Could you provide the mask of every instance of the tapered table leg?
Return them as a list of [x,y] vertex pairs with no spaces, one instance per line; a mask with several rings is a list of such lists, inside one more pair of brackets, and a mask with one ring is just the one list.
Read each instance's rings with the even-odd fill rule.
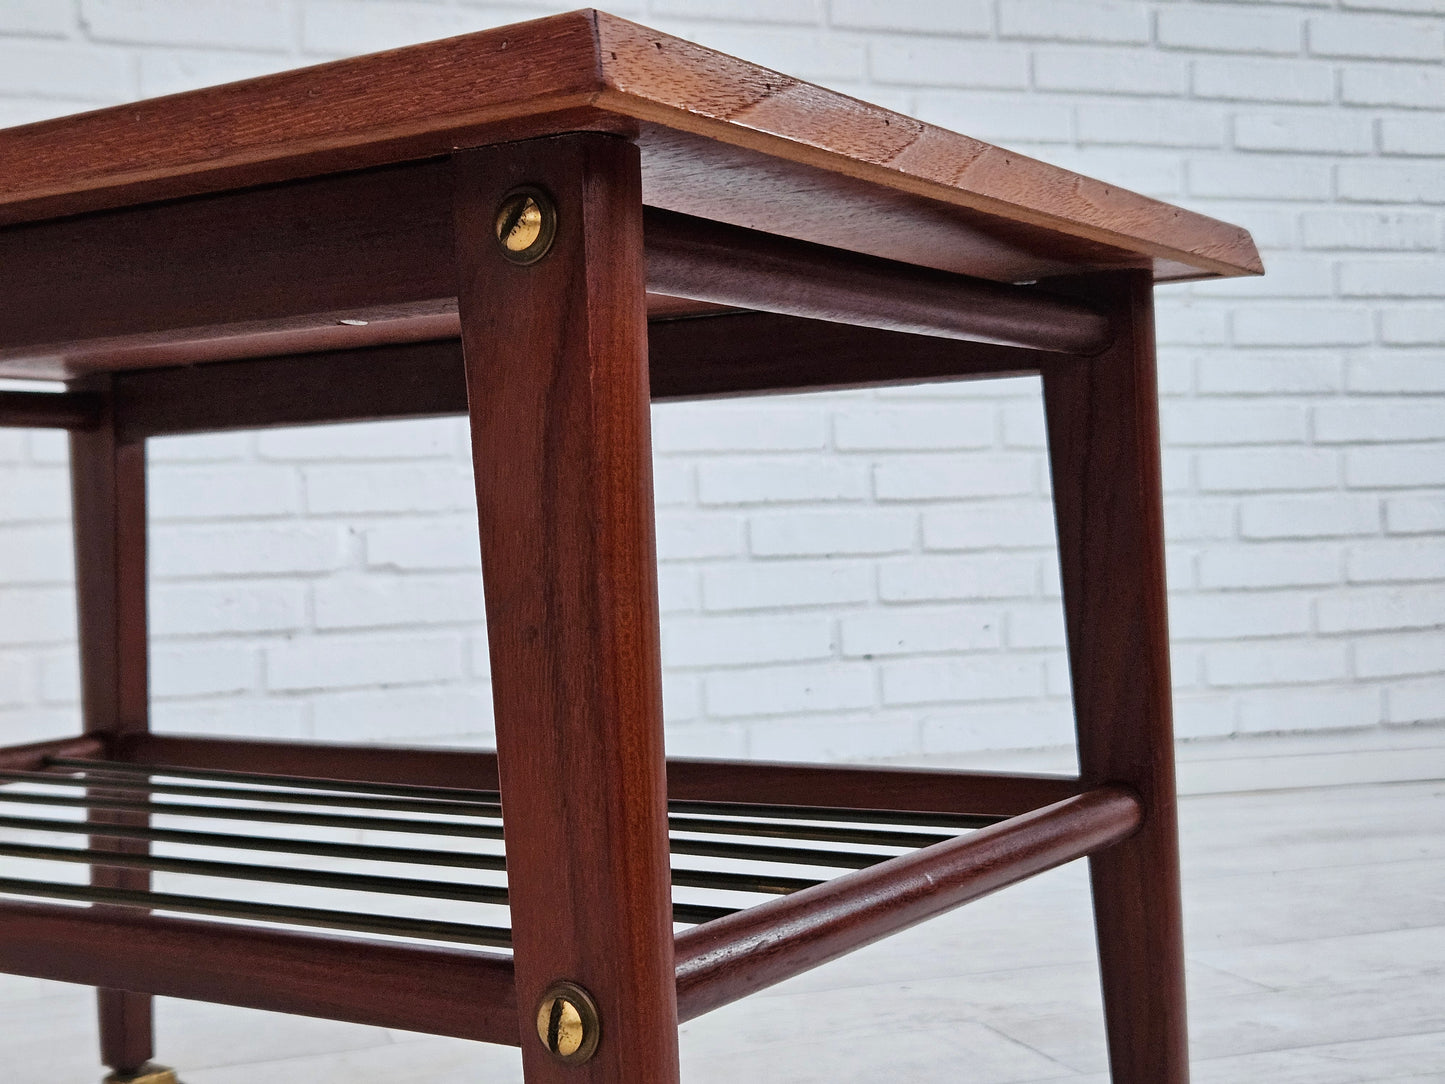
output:
[[456,157],[457,246],[460,300],[481,536],[524,1068],[527,1081],[670,1084],[678,1079],[675,983],[670,908],[650,447],[639,157],[634,145],[616,136],[581,133],[460,153]]
[[1118,333],[1113,345],[1099,357],[1061,360],[1044,368],[1044,389],[1081,769],[1085,785],[1113,782],[1131,785],[1141,796],[1146,820],[1137,835],[1090,860],[1113,1080],[1122,1084],[1186,1084],[1188,1065],[1163,537],[1157,397],[1150,273],[1139,270],[1079,279],[1077,289],[1110,312]]
[[[119,441],[109,405],[98,427],[71,432],[70,445],[83,718],[86,733],[111,737],[148,730],[148,707],[145,450],[143,442],[126,443]],[[140,1073],[153,1055],[152,998],[146,994],[104,989],[98,991],[102,1061],[123,1081]],[[97,866],[91,872],[95,885],[144,890],[150,886],[149,871]],[[93,849],[145,853],[148,842],[97,836],[90,841]],[[144,827],[148,822],[146,813],[91,811],[91,819]],[[93,797],[105,797],[105,790],[91,790]],[[109,791],[110,798],[132,796]]]

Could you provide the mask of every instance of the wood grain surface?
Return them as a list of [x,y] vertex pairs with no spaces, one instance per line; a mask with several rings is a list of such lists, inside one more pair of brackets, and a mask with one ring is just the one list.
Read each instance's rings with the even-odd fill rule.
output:
[[1122,331],[1111,350],[1095,362],[1060,363],[1043,370],[1043,385],[1081,776],[1086,785],[1120,783],[1135,789],[1143,803],[1143,826],[1132,839],[1090,861],[1113,1080],[1185,1084],[1189,1076],[1163,532],[1161,468],[1151,282],[1146,274],[1126,273],[1076,282],[1077,293],[1107,308]]
[[650,204],[792,236],[1005,280],[1031,279],[1083,267],[1152,267],[1159,279],[1260,273],[1259,258],[1246,231],[862,102],[603,13],[580,11],[437,42],[0,131],[0,222],[19,222],[414,159],[525,136],[592,128],[634,135],[643,151],[644,199]]
[[[636,145],[617,137],[589,132],[485,149],[457,156],[457,260],[509,886],[524,1070],[528,1084],[612,1084],[625,1080],[677,1084],[678,1061],[647,367],[640,173]],[[543,991],[559,979],[578,983],[595,999],[601,1019],[601,1045],[585,1065],[563,1065],[537,1040],[534,1017]],[[494,229],[503,196],[522,184],[548,191],[557,209],[556,241],[534,264],[518,265],[505,258]]]

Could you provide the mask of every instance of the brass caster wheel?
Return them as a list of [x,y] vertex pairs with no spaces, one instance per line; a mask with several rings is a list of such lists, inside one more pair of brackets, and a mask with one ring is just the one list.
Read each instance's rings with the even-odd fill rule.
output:
[[181,1084],[173,1069],[150,1063],[132,1074],[112,1073],[104,1079],[103,1084]]

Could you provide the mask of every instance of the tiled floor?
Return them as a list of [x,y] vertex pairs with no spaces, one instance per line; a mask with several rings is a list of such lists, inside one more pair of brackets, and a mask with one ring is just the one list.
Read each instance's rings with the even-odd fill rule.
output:
[[[1194,1074],[1197,1084],[1336,1084],[1445,1081],[1445,783],[1426,780],[1188,796],[1182,803]],[[849,1081],[1096,1084],[1107,1079],[1084,870],[1076,864],[1011,889],[683,1027],[684,1079],[691,1084],[793,1084]],[[385,1084],[404,1079],[440,1084],[502,1084],[520,1079],[515,1051],[346,1025],[166,1000],[159,1010],[163,1060],[182,1068],[187,1084]],[[0,1062],[9,1078],[29,1084],[77,1084],[98,1079],[90,992],[67,986],[0,977]],[[1240,760],[1252,779],[1262,756],[1279,756],[1280,778],[1314,779],[1299,756],[1348,756],[1348,749],[1285,743]],[[1206,780],[1186,789],[1229,791],[1227,771],[1188,767],[1212,758],[1187,754],[1184,779]],[[1411,764],[1431,763],[1445,745],[1436,734]]]

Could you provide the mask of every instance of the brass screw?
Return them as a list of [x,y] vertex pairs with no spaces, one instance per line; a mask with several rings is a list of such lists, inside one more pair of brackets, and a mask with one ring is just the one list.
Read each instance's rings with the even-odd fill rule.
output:
[[555,238],[557,217],[555,205],[548,194],[538,188],[527,187],[514,190],[503,198],[497,210],[495,226],[496,237],[506,258],[518,264],[531,264],[545,256]]
[[540,1041],[553,1056],[566,1064],[579,1065],[588,1061],[595,1053],[600,1036],[600,1021],[595,1003],[585,989],[571,982],[559,982],[550,987],[540,999],[537,1014],[537,1030]]

